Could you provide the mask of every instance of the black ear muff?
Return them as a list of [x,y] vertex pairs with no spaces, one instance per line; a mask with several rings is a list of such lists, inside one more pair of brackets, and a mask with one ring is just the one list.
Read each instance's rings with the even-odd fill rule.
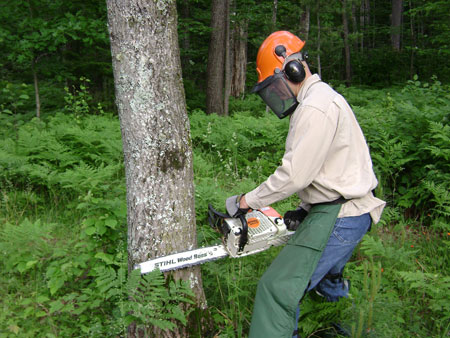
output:
[[303,81],[306,75],[305,70],[301,62],[297,60],[292,60],[287,63],[284,68],[284,72],[289,81],[296,83],[299,83]]

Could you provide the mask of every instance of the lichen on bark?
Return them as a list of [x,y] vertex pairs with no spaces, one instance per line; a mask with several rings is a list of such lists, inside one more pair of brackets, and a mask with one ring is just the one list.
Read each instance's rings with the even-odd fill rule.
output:
[[[197,246],[195,218],[192,154],[189,121],[187,114],[182,81],[177,31],[176,2],[172,0],[156,0],[152,1],[132,0],[107,0],[112,59],[116,91],[116,100],[122,132],[127,190],[129,267],[154,257],[191,249]],[[197,297],[197,302],[201,308],[205,303],[201,280],[200,269],[196,268],[175,271],[174,276],[189,281]]]

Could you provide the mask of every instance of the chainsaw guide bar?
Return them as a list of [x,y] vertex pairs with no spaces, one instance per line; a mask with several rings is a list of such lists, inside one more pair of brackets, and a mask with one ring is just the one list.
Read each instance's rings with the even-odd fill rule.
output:
[[153,259],[136,265],[134,269],[140,269],[142,274],[148,273],[154,270],[159,270],[163,272],[180,269],[227,257],[237,258],[253,254],[264,251],[273,246],[284,245],[295,231],[288,231],[281,216],[271,206],[248,212],[245,217],[233,218],[226,214],[218,212],[209,204],[208,216],[209,224],[223,235],[223,243],[213,246],[194,249],[189,251],[181,252]]
[[220,245],[195,249],[188,251],[177,253],[162,257],[151,260],[137,265],[135,268],[140,269],[142,274],[150,272],[158,268],[162,272],[184,268],[214,260],[226,257],[229,255],[223,244],[218,244]]

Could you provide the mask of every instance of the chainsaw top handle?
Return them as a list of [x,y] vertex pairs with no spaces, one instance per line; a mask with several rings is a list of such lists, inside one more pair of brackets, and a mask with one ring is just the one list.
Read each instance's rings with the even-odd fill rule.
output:
[[208,204],[208,221],[210,225],[213,229],[217,229],[219,230],[225,235],[231,230],[229,229],[224,229],[224,219],[226,218],[230,218],[231,216],[227,213],[223,213],[218,211],[213,208],[211,204]]
[[[224,222],[225,218],[233,218],[227,213],[223,213],[218,211],[213,208],[211,204],[208,204],[208,221],[211,227],[219,230],[222,234],[226,235],[230,232],[230,228],[226,222]],[[248,226],[245,214],[241,214],[236,218],[239,218],[242,224],[241,235],[239,241],[239,251],[242,251],[248,240]]]

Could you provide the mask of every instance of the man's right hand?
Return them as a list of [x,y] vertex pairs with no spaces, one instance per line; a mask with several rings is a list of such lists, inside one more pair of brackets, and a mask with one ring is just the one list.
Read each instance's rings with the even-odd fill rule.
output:
[[284,216],[284,222],[286,225],[288,230],[295,231],[303,220],[305,219],[308,213],[306,210],[300,207],[301,208],[299,208],[295,210],[287,211]]

